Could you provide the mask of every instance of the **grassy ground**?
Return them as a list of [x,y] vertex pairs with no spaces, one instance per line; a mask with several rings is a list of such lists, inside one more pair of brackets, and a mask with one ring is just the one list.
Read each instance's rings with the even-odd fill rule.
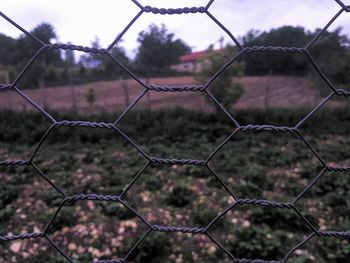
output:
[[[238,132],[229,142],[209,163],[210,168],[223,180],[233,194],[241,198],[265,199],[284,202],[292,201],[311,181],[321,169],[321,165],[308,148],[293,134],[276,134],[268,132]],[[52,131],[34,159],[35,164],[58,186],[68,195],[83,193],[120,194],[147,162],[118,132],[101,129],[63,127]],[[152,224],[179,226],[204,227],[223,209],[234,202],[228,191],[223,188],[213,174],[206,167],[153,165],[148,167],[127,194],[124,199]],[[121,205],[103,202],[82,201],[64,207],[50,230],[50,237],[67,253],[78,262],[123,257],[148,228],[141,221]],[[121,122],[120,128],[134,140],[145,152],[154,157],[204,159],[234,130],[233,126],[226,118],[208,114],[193,113],[181,110],[163,111],[133,112]],[[219,220],[210,230],[210,234],[223,244],[225,248],[238,258],[281,259],[295,245],[312,232],[292,210],[239,206]],[[0,167],[0,235],[15,234],[25,232],[42,231],[56,210],[63,197],[29,167]],[[350,230],[350,174],[325,173],[321,180],[297,204],[298,210],[316,226],[324,230]],[[229,258],[218,249],[206,236],[174,233],[151,233],[130,258],[135,262],[167,262],[172,263],[201,262],[230,262]],[[350,112],[348,108],[322,110],[299,130],[328,163],[334,165],[349,165],[350,137]],[[29,113],[0,112],[0,159],[29,159],[35,145],[49,125],[41,116]],[[288,262],[299,263],[347,263],[349,259],[350,245],[347,240],[315,238],[295,252]],[[8,243],[0,242],[0,262],[65,262],[46,240],[30,240]],[[240,123],[290,125],[296,124],[307,112],[302,110],[284,110],[267,112],[243,111],[238,114]],[[70,114],[59,118],[73,120],[80,119],[79,115]],[[89,118],[101,120],[101,115]],[[116,117],[112,114],[105,118],[112,119]]]

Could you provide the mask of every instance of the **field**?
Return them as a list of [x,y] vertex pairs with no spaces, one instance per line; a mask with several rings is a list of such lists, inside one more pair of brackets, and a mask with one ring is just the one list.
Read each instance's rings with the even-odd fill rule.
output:
[[[143,90],[140,84],[133,80],[127,80],[123,81],[113,81],[99,82],[73,87],[64,87],[46,88],[42,90],[24,90],[24,92],[41,105],[51,109],[65,111],[75,109],[82,114],[90,113],[89,114],[108,111],[111,112],[123,109],[135,99]],[[263,108],[313,107],[321,100],[315,89],[311,89],[306,78],[300,77],[274,76],[270,77],[242,77],[234,80],[242,84],[245,92],[241,99],[235,104],[234,109]],[[154,92],[149,92],[140,102],[138,105],[143,108],[151,108],[155,109],[159,108],[180,106],[192,110],[199,112],[209,112],[213,111],[213,107],[202,94],[194,93],[177,93],[165,94]],[[0,100],[0,108],[17,110],[22,109],[30,110],[33,108],[21,98],[13,93],[2,93]],[[194,84],[194,79],[191,77],[173,77],[171,78],[159,78],[151,79],[150,83],[161,85],[179,85]],[[90,90],[94,90],[96,101],[91,105],[88,104],[86,96]],[[125,92],[126,88],[129,91],[127,96]]]
[[[185,165],[150,165],[123,198],[151,224],[178,226],[204,227],[223,209],[234,202],[231,193],[240,198],[266,199],[273,201],[290,202],[312,181],[321,169],[321,165],[308,148],[294,134],[262,132],[239,132],[229,142],[209,163],[209,167],[225,182],[229,191],[225,190],[208,168]],[[147,162],[118,132],[102,129],[60,127],[51,133],[34,158],[35,164],[68,195],[83,193],[120,194]],[[50,238],[77,262],[124,257],[146,230],[145,224],[123,206],[107,202],[79,201],[65,206],[50,228]],[[118,126],[135,141],[145,152],[154,157],[204,159],[233,131],[232,124],[222,117],[211,113],[197,113],[179,109],[132,111]],[[209,232],[229,251],[238,258],[282,259],[291,248],[302,241],[312,230],[291,210],[239,205],[215,224]],[[0,235],[14,234],[44,230],[63,197],[29,167],[0,167]],[[348,173],[336,173],[326,172],[319,182],[297,202],[298,209],[314,226],[323,230],[345,231],[350,229],[349,207],[350,193],[350,177]],[[199,235],[172,233],[151,233],[129,258],[133,262],[149,263],[233,262],[205,236]],[[301,127],[301,132],[329,164],[350,166],[350,113],[349,108],[327,108],[322,110]],[[30,112],[17,112],[1,111],[0,116],[0,160],[30,158],[33,148],[49,125],[41,116]],[[350,244],[348,240],[315,237],[309,243],[297,250],[287,262],[296,263],[349,263]],[[19,262],[66,262],[45,240],[30,240],[7,243],[0,242],[0,263]],[[237,114],[239,123],[293,125],[308,113],[304,110],[286,109],[279,111],[240,110]],[[83,117],[90,120],[116,119],[118,113]],[[81,120],[81,116],[56,113],[59,119]]]

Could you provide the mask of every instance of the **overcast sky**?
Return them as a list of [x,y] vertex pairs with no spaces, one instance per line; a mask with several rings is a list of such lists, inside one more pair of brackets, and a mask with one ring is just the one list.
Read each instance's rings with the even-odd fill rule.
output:
[[[28,30],[32,29],[41,22],[50,22],[55,28],[59,42],[72,42],[73,44],[90,46],[91,41],[98,36],[102,45],[107,46],[137,13],[139,9],[129,0],[101,0],[97,1],[81,0],[0,0],[0,10]],[[210,10],[235,36],[243,36],[249,29],[265,30],[284,25],[299,25],[311,30],[323,26],[340,10],[340,6],[333,0],[216,0]],[[229,37],[220,29],[204,14],[195,14],[167,16],[144,14],[124,37],[122,45],[131,57],[137,46],[137,34],[151,23],[166,24],[170,31],[190,45],[196,51],[203,50],[223,36],[228,43]],[[208,0],[139,0],[144,5],[149,5],[157,7],[171,7],[202,6],[207,4]],[[344,33],[350,34],[350,13],[344,12],[331,29],[341,26],[344,28]],[[1,18],[0,18],[0,32],[16,37],[21,33]],[[343,0],[345,4],[350,4],[350,0]]]

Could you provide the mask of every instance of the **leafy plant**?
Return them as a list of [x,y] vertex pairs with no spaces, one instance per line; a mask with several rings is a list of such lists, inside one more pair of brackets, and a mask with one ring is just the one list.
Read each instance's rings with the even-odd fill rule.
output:
[[171,193],[169,193],[167,198],[166,199],[166,203],[169,205],[176,207],[183,207],[189,204],[190,203],[193,196],[193,193],[189,186],[185,184],[181,184],[179,185],[174,187]]
[[85,96],[86,98],[87,103],[88,103],[90,108],[92,108],[93,105],[96,100],[96,94],[94,90],[95,89],[90,88],[86,94]]
[[[243,76],[244,68],[244,63],[237,62],[233,65],[232,65],[218,76],[210,86],[210,89],[212,93],[227,110],[243,95],[244,91],[242,85],[236,82],[233,82],[232,79],[235,76]],[[200,72],[195,75],[195,77],[199,83],[207,83],[220,69],[232,56],[235,52],[235,48],[231,46],[227,46],[227,47],[221,50],[214,50],[210,47],[208,51],[208,56],[203,59],[201,65],[202,68]],[[221,112],[220,107],[215,104],[216,109],[217,113]],[[211,99],[208,98],[211,103]]]
[[101,203],[102,211],[106,216],[113,216],[119,219],[120,220],[127,220],[135,217],[135,215],[130,211],[124,207],[120,204],[114,203]]

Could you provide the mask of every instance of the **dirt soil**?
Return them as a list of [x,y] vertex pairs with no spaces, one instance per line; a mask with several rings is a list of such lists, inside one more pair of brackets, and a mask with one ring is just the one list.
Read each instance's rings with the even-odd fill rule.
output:
[[[144,89],[141,85],[134,80],[128,80],[124,81],[103,81],[72,87],[66,86],[50,88],[46,88],[42,90],[23,90],[23,92],[40,105],[55,110],[69,110],[75,107],[80,113],[95,113],[103,110],[108,111],[121,110],[134,100]],[[317,95],[316,91],[309,88],[307,83],[307,79],[302,77],[279,76],[267,77],[258,77],[257,76],[236,78],[235,80],[243,85],[245,92],[241,99],[233,106],[237,109],[276,107],[280,108],[291,107],[313,107],[323,99]],[[153,91],[148,93],[141,99],[137,105],[138,107],[159,108],[180,106],[192,110],[203,112],[213,111],[213,107],[204,96],[203,94],[190,92],[180,93],[162,93]],[[0,95],[0,109],[32,110],[34,108],[19,95],[14,92],[7,92]],[[195,84],[193,77],[172,77],[170,78],[155,78],[150,80],[150,83],[161,85],[178,85]],[[96,99],[92,106],[88,104],[86,95],[93,88]]]

